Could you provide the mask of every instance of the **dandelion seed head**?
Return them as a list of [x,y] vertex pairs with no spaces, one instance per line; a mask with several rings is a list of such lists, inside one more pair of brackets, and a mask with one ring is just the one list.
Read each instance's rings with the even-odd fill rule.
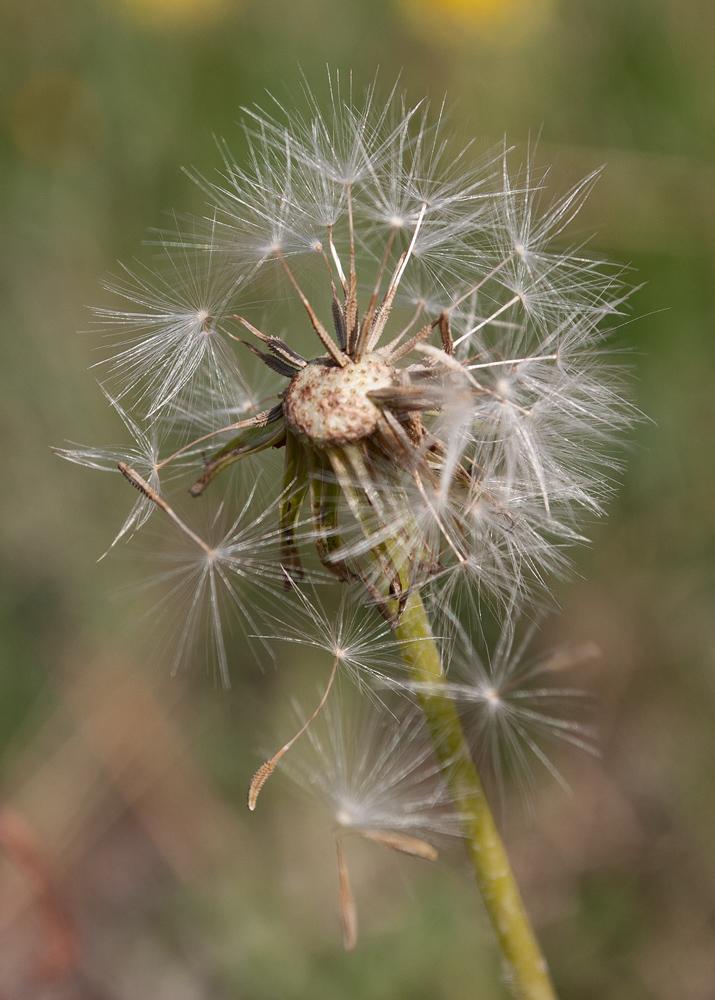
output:
[[[592,748],[591,729],[559,712],[574,693],[531,684],[548,675],[515,646],[514,627],[520,611],[544,603],[553,580],[570,570],[568,548],[583,541],[578,517],[602,514],[618,467],[612,444],[637,416],[623,396],[621,371],[607,359],[605,337],[624,311],[628,291],[622,270],[568,243],[568,228],[595,181],[594,173],[550,203],[531,148],[521,165],[504,145],[483,158],[447,132],[445,112],[392,91],[381,104],[374,84],[363,94],[336,74],[324,108],[306,85],[302,111],[274,101],[272,110],[244,109],[245,161],[239,164],[222,141],[218,176],[196,177],[212,208],[189,232],[161,233],[159,263],[133,265],[109,287],[120,303],[97,311],[98,322],[115,339],[111,355],[102,365],[106,391],[134,440],[126,449],[66,448],[63,457],[97,468],[132,467],[140,494],[116,539],[132,534],[160,509],[185,547],[162,575],[160,613],[178,621],[180,636],[174,667],[184,664],[197,639],[208,634],[222,682],[230,676],[225,615],[267,653],[273,643],[293,643],[321,653],[373,700],[380,723],[361,737],[370,751],[356,758],[337,708],[306,730],[315,760],[303,769],[303,784],[322,795],[339,826],[390,830],[436,828],[431,817],[444,796],[441,775],[412,717],[379,709],[386,689],[414,695],[397,670],[403,650],[394,635],[413,597],[422,597],[450,658],[447,686],[498,778],[511,765],[522,775],[533,758],[558,776],[541,747],[542,737]],[[228,487],[225,513],[209,531],[197,531],[170,494],[174,472],[193,466],[192,498]],[[489,607],[505,624],[496,651],[481,657],[462,633]],[[266,498],[253,486],[253,471],[233,474],[230,467],[254,458],[266,467]],[[344,595],[336,611],[318,592],[324,580],[340,581]],[[278,326],[275,315],[293,304],[290,321]],[[249,365],[263,365],[264,380],[248,377]]]

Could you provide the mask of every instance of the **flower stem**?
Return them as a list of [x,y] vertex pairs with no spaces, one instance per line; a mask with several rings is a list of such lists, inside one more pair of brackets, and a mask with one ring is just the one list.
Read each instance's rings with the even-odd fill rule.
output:
[[418,593],[414,591],[409,598],[403,615],[395,631],[403,645],[402,654],[414,679],[421,686],[420,700],[438,758],[445,766],[447,779],[455,806],[462,815],[469,854],[487,911],[497,937],[512,992],[518,1000],[557,1000],[542,954],[528,917],[505,850],[488,804],[481,780],[474,765],[454,702],[445,694],[439,694],[439,688],[444,682],[440,657],[422,601]]

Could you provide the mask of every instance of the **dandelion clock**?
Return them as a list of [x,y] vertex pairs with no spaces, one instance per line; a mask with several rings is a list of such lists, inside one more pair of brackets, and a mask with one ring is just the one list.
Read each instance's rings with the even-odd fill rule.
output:
[[[306,90],[301,111],[272,102],[270,111],[244,110],[246,156],[237,163],[225,144],[216,178],[195,177],[209,199],[206,215],[182,231],[161,234],[157,265],[133,265],[107,285],[117,301],[97,312],[111,349],[95,371],[133,441],[125,447],[67,447],[59,452],[76,463],[113,471],[138,491],[115,540],[143,531],[148,518],[163,518],[185,554],[165,573],[165,593],[185,595],[175,664],[192,657],[197,637],[209,637],[220,678],[238,682],[241,664],[224,640],[224,627],[242,633],[259,659],[289,644],[326,655],[325,681],[281,748],[258,769],[249,790],[250,809],[258,808],[279,765],[323,808],[337,839],[340,911],[346,947],[357,944],[357,915],[342,847],[346,835],[359,835],[374,845],[434,861],[444,837],[462,839],[487,910],[513,995],[524,1000],[554,998],[553,988],[492,815],[493,798],[511,771],[522,785],[531,762],[560,775],[549,759],[549,739],[593,751],[595,735],[588,719],[570,714],[581,695],[558,676],[559,657],[526,654],[517,633],[529,631],[547,603],[550,580],[569,571],[569,549],[582,539],[581,515],[601,514],[618,470],[613,443],[636,415],[622,396],[622,373],[604,354],[604,337],[617,324],[628,291],[619,268],[569,246],[566,231],[594,181],[593,175],[547,204],[542,173],[504,147],[480,159],[471,144],[459,144],[425,102],[412,104],[396,90],[380,101],[373,90],[359,94],[334,76],[325,108]],[[484,650],[484,617],[501,622],[498,645]],[[224,527],[207,533],[205,505],[220,506]],[[359,719],[351,718],[349,687],[363,703]]]

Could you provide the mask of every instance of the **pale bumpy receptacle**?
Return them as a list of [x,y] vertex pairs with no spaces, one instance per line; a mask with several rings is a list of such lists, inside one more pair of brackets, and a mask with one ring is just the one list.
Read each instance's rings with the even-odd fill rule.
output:
[[338,448],[370,436],[374,431],[380,416],[380,409],[369,397],[369,393],[393,385],[395,370],[381,359],[369,357],[345,367],[331,366],[322,359],[307,365],[292,379],[284,399],[284,412],[286,423],[297,437],[320,448]]

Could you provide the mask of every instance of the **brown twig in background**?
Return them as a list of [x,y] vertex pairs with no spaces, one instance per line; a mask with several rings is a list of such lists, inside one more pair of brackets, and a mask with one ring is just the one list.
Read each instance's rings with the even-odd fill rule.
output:
[[22,872],[34,891],[36,910],[40,918],[44,933],[44,943],[32,975],[33,980],[45,983],[62,979],[78,971],[80,956],[79,940],[74,920],[64,898],[59,882],[47,853],[21,814],[8,807],[3,807],[0,811],[0,846],[8,855]]

